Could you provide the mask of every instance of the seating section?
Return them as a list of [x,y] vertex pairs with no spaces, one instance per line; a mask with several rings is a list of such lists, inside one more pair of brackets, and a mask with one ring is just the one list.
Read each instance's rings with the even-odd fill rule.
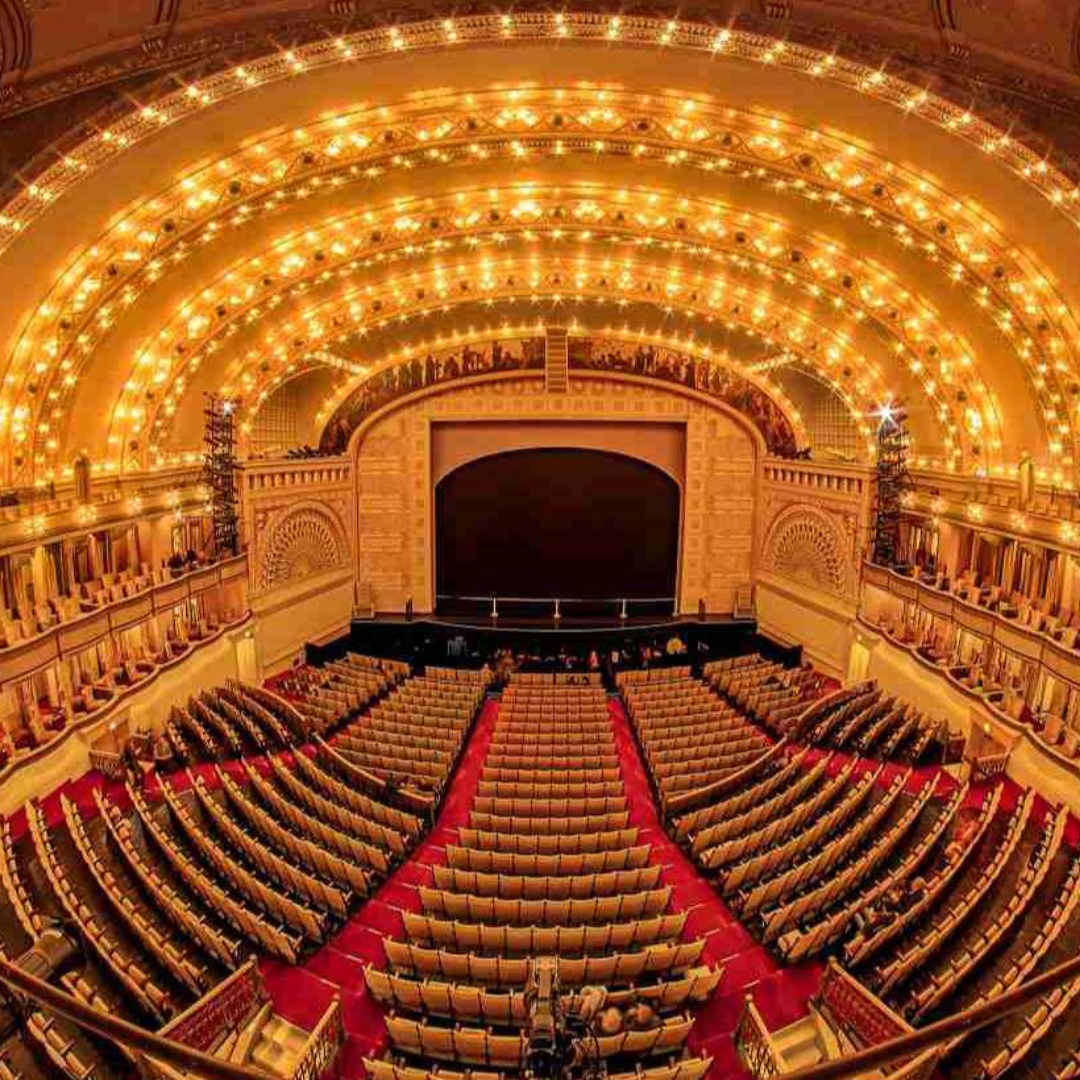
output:
[[529,1012],[526,989],[535,957],[556,955],[565,1009],[576,1009],[576,991],[583,986],[605,986],[608,1007],[647,1003],[656,1010],[649,1024],[599,1034],[586,1042],[611,1076],[637,1070],[636,1076],[701,1075],[707,1063],[684,1056],[692,1021],[687,1008],[708,998],[721,974],[700,964],[703,941],[681,941],[687,913],[668,913],[671,891],[630,821],[605,695],[601,687],[529,681],[506,688],[467,824],[446,847],[446,865],[433,866],[429,883],[418,888],[421,911],[404,913],[405,941],[384,940],[388,970],[369,965],[364,972],[370,992],[393,1009],[385,1020],[391,1049],[386,1059],[365,1063],[374,1076],[427,1076],[447,1065],[522,1072]]
[[818,701],[785,728],[785,733],[811,745],[829,747],[878,759],[919,764],[935,761],[939,763],[949,742],[948,726],[932,719],[912,704],[886,694],[872,681],[847,688]]
[[445,678],[430,673],[424,677],[410,679],[395,687],[387,697],[373,706],[365,716],[349,724],[332,739],[332,746],[341,757],[395,787],[407,787],[438,796],[459,756],[472,721],[483,699],[487,678],[478,672],[468,672],[469,678]]
[[703,676],[710,685],[747,715],[774,732],[782,732],[823,692],[824,680],[808,665],[791,669],[778,662],[769,661],[757,653],[707,662],[703,668]]
[[306,665],[291,671],[277,682],[276,687],[304,715],[313,731],[323,735],[343,721],[358,716],[371,704],[409,676],[409,666],[399,661],[383,660],[348,652],[343,658],[329,661],[318,667]]
[[671,668],[649,672],[657,678],[645,683],[625,682],[623,689],[627,713],[637,733],[662,806],[666,808],[674,795],[707,787],[753,762],[769,749],[768,738],[735,707],[722,701],[702,682],[691,678],[685,669]]
[[[716,884],[750,931],[788,963],[837,949],[845,967],[917,1027],[998,995],[1074,954],[1080,935],[1080,862],[1064,848],[1065,810],[1051,808],[1036,815],[1034,792],[1028,791],[1007,811],[1002,805],[1002,788],[992,784],[973,789],[934,773],[920,779],[909,769],[885,768],[849,752],[907,745],[907,759],[918,760],[933,737],[921,717],[905,703],[882,694],[874,684],[859,684],[804,707],[794,721],[780,726],[788,736],[747,767],[700,791],[668,815],[672,833]],[[951,1043],[945,1058],[950,1074],[976,1077],[1010,1075],[1070,1077],[1080,1065],[1080,980],[1054,991],[1021,1013]],[[747,705],[754,699],[738,672],[760,665],[729,664],[715,684],[722,693]],[[793,741],[803,735],[836,751],[808,748]]]
[[[412,677],[405,666],[351,654],[317,669],[299,669],[269,689],[232,682],[173,707],[164,730],[177,766],[152,782],[94,789],[92,806],[62,794],[0,824],[0,952],[16,957],[61,921],[84,954],[58,981],[78,999],[147,1027],[166,1025],[260,954],[298,965],[334,936],[413,853],[432,825],[488,690],[487,674],[443,668]],[[831,955],[916,1028],[1002,994],[1074,955],[1080,936],[1080,859],[1067,843],[1068,815],[1025,790],[927,768],[949,736],[910,705],[868,682],[829,692],[809,669],[788,669],[756,655],[709,663],[701,680],[685,666],[621,673],[619,687],[670,834],[755,939],[785,965]],[[572,1013],[597,986],[627,1019],[586,1041],[606,1076],[638,1080],[701,1078],[710,1066],[689,1041],[696,1010],[721,982],[692,911],[673,904],[669,872],[632,815],[606,693],[599,681],[529,677],[504,687],[481,764],[469,760],[466,802],[452,802],[453,825],[440,818],[437,859],[419,861],[387,886],[413,898],[400,912],[400,933],[370,941],[383,957],[363,967],[368,993],[386,1007],[384,1050],[365,1042],[366,1070],[381,1080],[494,1077],[523,1071],[532,981],[539,958],[557,957],[562,1005]],[[946,1047],[944,1069],[959,1076],[1080,1077],[1079,979]],[[112,1077],[130,1073],[132,1060],[71,1024],[39,1009],[0,1048],[0,1076]],[[256,1036],[234,1025],[227,1053]]]

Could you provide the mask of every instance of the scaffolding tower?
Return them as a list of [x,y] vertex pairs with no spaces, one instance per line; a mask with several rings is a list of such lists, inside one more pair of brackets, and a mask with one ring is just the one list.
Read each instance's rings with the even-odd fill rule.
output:
[[208,392],[205,396],[204,419],[204,449],[202,481],[208,491],[216,551],[219,557],[228,554],[237,554],[239,550],[239,523],[237,505],[234,410],[236,402]]
[[882,410],[877,435],[877,454],[873,559],[876,564],[894,568],[902,562],[900,547],[900,529],[903,510],[903,495],[912,485],[908,469],[909,435],[904,423],[904,412],[887,408]]

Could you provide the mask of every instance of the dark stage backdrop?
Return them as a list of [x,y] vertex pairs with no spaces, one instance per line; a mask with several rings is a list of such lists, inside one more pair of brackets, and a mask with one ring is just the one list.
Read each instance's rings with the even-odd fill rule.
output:
[[622,455],[593,450],[544,448],[505,452],[467,463],[446,476],[436,487],[436,575],[438,596],[491,596],[611,598],[673,597],[676,593],[680,498],[678,483],[657,468]]

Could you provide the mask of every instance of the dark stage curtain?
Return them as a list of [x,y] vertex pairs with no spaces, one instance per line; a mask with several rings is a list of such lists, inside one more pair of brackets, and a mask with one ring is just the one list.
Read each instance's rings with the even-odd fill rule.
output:
[[436,488],[436,575],[438,596],[491,596],[611,598],[674,597],[677,571],[680,495],[677,483],[657,468],[623,455],[593,450],[544,448],[501,453],[466,464],[443,478]]

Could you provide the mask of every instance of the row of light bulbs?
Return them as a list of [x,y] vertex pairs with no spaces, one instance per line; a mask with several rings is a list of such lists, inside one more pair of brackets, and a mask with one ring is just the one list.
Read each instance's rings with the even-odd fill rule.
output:
[[[610,259],[579,258],[572,260],[506,257],[432,267],[319,299],[298,318],[276,325],[261,336],[261,355],[275,357],[278,363],[259,373],[260,379],[244,386],[245,398],[258,405],[260,391],[294,371],[314,349],[324,349],[365,330],[401,323],[433,311],[450,311],[464,302],[486,304],[510,299],[602,303],[624,307],[639,301],[658,309],[685,313],[769,341],[781,341],[823,371],[839,368],[857,352],[834,331],[806,312],[794,311],[778,298],[699,273],[660,277],[654,267]],[[848,389],[862,413],[889,395],[880,374],[872,365],[851,361],[853,373]],[[138,428],[131,426],[111,433],[117,440],[129,440]],[[124,418],[137,425],[142,417]],[[833,381],[840,382],[839,372],[834,370]]]
[[[398,255],[442,254],[460,245],[474,251],[485,239],[499,247],[513,238],[587,241],[620,234],[634,248],[720,261],[741,271],[752,270],[769,282],[801,288],[814,302],[827,303],[857,324],[870,317],[920,371],[923,386],[943,418],[954,414],[929,376],[964,387],[969,400],[990,400],[967,345],[947,330],[931,307],[874,264],[858,261],[837,245],[811,235],[791,235],[780,220],[654,192],[609,192],[592,185],[583,191],[540,187],[461,193],[443,200],[422,199],[342,217],[279,239],[270,250],[231,267],[182,304],[175,318],[137,353],[136,372],[152,372],[152,385],[164,384],[159,398],[167,423],[180,397],[168,384],[170,374],[183,379],[187,364],[195,363],[209,343],[235,337],[245,325],[261,325],[268,296],[304,297],[310,288],[372,267],[371,256],[360,262],[374,232],[386,238],[374,258],[376,266]],[[225,394],[249,393],[267,353],[257,347],[236,354],[225,375]],[[972,436],[984,435],[1001,447],[995,410],[983,433],[982,413],[969,409],[965,423]],[[929,343],[946,338],[962,351],[958,358],[935,358]],[[147,380],[131,379],[127,387],[131,407],[145,394]],[[178,342],[188,342],[183,364],[168,360]],[[411,240],[418,233],[439,233],[434,239]],[[634,225],[647,229],[647,236],[633,237]],[[509,226],[498,230],[492,223],[493,214]],[[273,372],[278,379],[292,374],[288,369]],[[155,427],[161,418],[150,412]]]
[[[946,126],[953,130],[960,131],[967,137],[979,127],[979,122],[968,114],[952,115]],[[1008,140],[999,137],[981,147],[987,152],[997,154],[1022,153],[1022,148],[1018,148]],[[1048,175],[1048,170],[1035,162],[1027,161],[1021,170],[1033,183],[1042,184]],[[1066,425],[1072,422],[1068,412],[1062,417],[1059,403],[1051,402],[1045,409],[1048,421]],[[865,90],[867,85],[883,90],[895,90],[894,80],[868,76],[864,79],[866,86],[860,84],[859,89]],[[168,111],[157,105],[149,108],[151,112],[140,119],[148,123],[168,122]],[[112,132],[104,141],[108,144],[119,146],[129,146],[134,144],[131,135]],[[904,107],[920,109],[935,107],[927,94],[916,98],[905,99]],[[773,45],[766,53],[767,62],[787,62],[793,51],[780,49],[779,54]],[[211,91],[201,90],[193,94],[189,91],[186,96],[190,100],[194,100],[201,107],[216,99]],[[308,70],[311,66],[310,62],[304,59],[302,51],[298,51],[288,63],[290,70],[295,73],[298,64],[301,70]],[[32,198],[39,201],[49,201],[56,193],[39,182],[36,192],[29,193]],[[265,81],[265,77],[245,69],[244,82],[247,87]],[[838,67],[847,72],[846,65],[833,62],[823,71],[811,71],[811,74],[828,74],[831,78]],[[467,39],[478,40],[475,36],[483,33],[481,25],[470,21]],[[394,48],[411,47],[410,29],[399,30],[404,45],[398,45]],[[1071,195],[1067,197],[1059,193],[1054,198],[1055,205],[1068,205],[1074,200]],[[48,440],[56,441],[47,419],[41,434]],[[575,17],[570,17],[563,25],[568,33],[575,33]],[[735,48],[742,48],[745,44],[736,33],[729,42]],[[690,34],[685,24],[679,24],[676,36]],[[642,24],[640,20],[634,20],[632,24],[634,28],[633,33],[637,34]],[[1056,370],[1056,365],[1049,365],[1047,371],[1039,373],[1044,377]],[[1058,448],[1058,456],[1064,456],[1064,442]],[[21,405],[16,405],[12,410],[12,415],[17,414]],[[18,417],[24,421],[29,418],[26,412]],[[676,34],[664,28],[660,34]],[[528,33],[541,33],[533,26]],[[500,34],[505,37],[505,27],[501,25]],[[679,43],[689,43],[689,38],[684,42],[680,36]],[[606,110],[599,108],[601,114]],[[1007,322],[1003,329],[1009,328]],[[79,173],[87,170],[80,168]],[[814,64],[820,64],[820,58]],[[24,422],[23,431],[27,430]],[[44,426],[38,425],[39,431]]]

